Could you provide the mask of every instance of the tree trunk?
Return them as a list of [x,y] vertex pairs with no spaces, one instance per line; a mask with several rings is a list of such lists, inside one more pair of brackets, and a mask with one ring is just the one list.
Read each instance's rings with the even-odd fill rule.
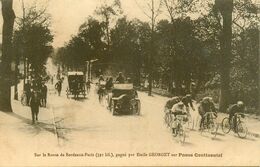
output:
[[13,0],[1,0],[2,4],[3,27],[2,38],[2,55],[0,65],[0,110],[6,112],[12,112],[11,101],[11,69],[12,49],[12,42],[13,28],[15,16],[12,6],[13,4]]
[[226,111],[227,108],[230,102],[230,63],[231,59],[230,59],[232,52],[231,53],[232,48],[231,46],[232,34],[232,18],[233,4],[233,0],[219,0],[220,5],[219,8],[223,18],[223,28],[221,38],[221,57],[220,64],[221,84],[220,107],[219,110],[222,111]]

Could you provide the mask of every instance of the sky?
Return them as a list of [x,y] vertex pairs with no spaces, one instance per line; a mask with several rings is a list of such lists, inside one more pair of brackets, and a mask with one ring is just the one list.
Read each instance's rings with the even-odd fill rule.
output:
[[[53,44],[54,47],[60,47],[71,38],[71,36],[76,34],[80,25],[89,17],[87,16],[93,15],[95,9],[100,5],[102,0],[24,0],[25,6],[26,8],[31,6],[35,3],[40,7],[47,7],[47,11],[51,16],[51,30],[54,35],[54,39]],[[145,16],[141,8],[145,8],[145,6],[140,4],[144,1],[142,0],[121,0],[121,4],[125,15],[129,18],[138,18],[142,20],[147,20],[147,16]],[[13,0],[14,4],[13,5],[14,10],[17,17],[22,17],[22,0]],[[0,30],[2,33],[2,16],[0,19]],[[107,1],[110,3],[110,0]],[[137,4],[138,1],[138,6]]]

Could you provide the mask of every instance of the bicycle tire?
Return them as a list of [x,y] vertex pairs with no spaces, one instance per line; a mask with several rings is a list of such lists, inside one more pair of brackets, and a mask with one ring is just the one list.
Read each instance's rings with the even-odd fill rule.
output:
[[247,136],[248,130],[246,126],[243,122],[239,122],[237,125],[237,133],[240,138],[246,138]]
[[167,113],[166,112],[165,116],[164,120],[165,118],[165,123],[167,127],[171,127],[171,117],[169,113]]
[[183,129],[179,129],[178,132],[179,139],[180,143],[184,144],[185,143],[186,135],[184,130]]
[[227,117],[223,119],[221,123],[221,127],[224,134],[225,133],[226,134],[230,132],[231,128],[229,121],[229,118]]

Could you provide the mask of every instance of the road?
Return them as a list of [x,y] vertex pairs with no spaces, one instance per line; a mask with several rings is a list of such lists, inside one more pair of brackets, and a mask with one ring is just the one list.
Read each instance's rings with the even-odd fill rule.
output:
[[[54,86],[49,85],[50,89],[48,99],[48,105],[47,109],[41,109],[39,117],[39,123],[36,125],[28,125],[25,127],[35,126],[38,132],[30,137],[36,139],[32,144],[38,143],[37,147],[28,148],[27,153],[35,153],[48,152],[54,155],[57,153],[69,153],[67,157],[49,157],[47,162],[43,157],[39,157],[30,161],[36,164],[40,164],[45,163],[55,165],[62,163],[77,165],[87,164],[90,165],[96,164],[103,165],[140,165],[144,164],[155,165],[235,165],[260,164],[260,139],[254,136],[249,136],[245,139],[241,139],[231,132],[225,136],[220,129],[216,138],[212,139],[210,134],[202,134],[195,130],[187,130],[188,137],[183,145],[171,135],[171,131],[165,126],[163,118],[163,107],[167,98],[155,95],[150,97],[145,93],[139,91],[139,97],[141,101],[141,116],[114,116],[107,110],[105,105],[99,104],[97,96],[93,87],[86,99],[75,100],[66,98],[64,89],[60,97],[52,91]],[[260,122],[256,119],[249,118],[246,122],[250,132],[259,133]],[[223,157],[208,158],[194,157],[196,153],[221,154]],[[29,120],[31,114],[24,115],[23,106],[17,107],[17,115],[25,117]],[[74,156],[81,153],[88,156],[83,158]],[[225,115],[220,114],[218,118],[219,123]],[[131,153],[136,155],[131,157],[126,157]],[[163,155],[167,155],[166,153],[170,153],[173,155],[168,157]],[[166,154],[151,154],[153,153],[164,153]],[[137,152],[138,154],[144,156],[136,156]],[[28,128],[25,132],[29,133]],[[36,137],[41,135],[40,139]],[[23,150],[24,146],[19,148]],[[67,86],[65,82],[64,88]],[[193,157],[188,157],[192,154]],[[98,154],[101,157],[97,158]]]

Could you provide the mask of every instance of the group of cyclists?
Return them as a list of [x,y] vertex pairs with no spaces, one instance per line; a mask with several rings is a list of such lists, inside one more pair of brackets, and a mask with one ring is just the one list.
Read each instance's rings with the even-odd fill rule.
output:
[[[190,118],[191,120],[191,113],[195,111],[194,104],[195,101],[192,98],[192,94],[188,94],[183,97],[179,97],[177,96],[173,97],[169,100],[167,102],[165,106],[165,116],[170,115],[171,120],[172,122],[172,126],[171,126],[173,134],[174,133],[176,133],[176,125],[177,127],[176,121],[176,117],[179,115],[185,115],[187,119],[185,121],[187,122]],[[198,104],[198,112],[201,117],[199,124],[199,130],[202,130],[204,125],[208,122],[210,117],[212,117],[216,118],[217,116],[217,110],[211,97],[204,97]],[[234,129],[236,132],[237,121],[236,123],[237,117],[237,113],[244,113],[245,107],[243,102],[239,101],[235,104],[231,105],[228,109],[227,113],[229,114],[229,121],[230,125],[233,124]]]

